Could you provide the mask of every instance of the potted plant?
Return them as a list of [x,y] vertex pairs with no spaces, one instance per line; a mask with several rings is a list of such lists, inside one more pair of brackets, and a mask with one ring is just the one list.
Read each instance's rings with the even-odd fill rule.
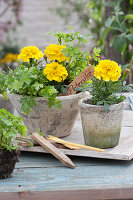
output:
[[118,144],[120,135],[122,118],[125,96],[121,95],[117,95],[115,94],[126,90],[127,91],[132,90],[131,86],[133,86],[133,84],[127,85],[124,80],[124,76],[119,79],[121,75],[121,69],[116,62],[108,60],[101,60],[95,68],[94,76],[91,83],[87,86],[84,86],[84,89],[89,90],[92,97],[88,99],[84,99],[79,102],[80,108],[81,118],[83,130],[84,137],[86,145],[88,145],[100,148],[110,148],[115,146]]
[[0,109],[0,179],[9,178],[12,173],[15,167],[15,164],[17,160],[18,152],[19,152],[18,149],[17,142],[15,141],[17,134],[24,136],[28,136],[27,135],[26,133],[27,129],[23,123],[22,124],[22,120],[18,115],[17,117],[10,113],[6,110],[3,108],[4,109]]
[[[9,96],[12,102],[23,119],[25,124],[27,127],[30,134],[34,132],[38,131],[38,128],[44,134],[52,134],[58,137],[63,137],[70,134],[72,128],[76,119],[78,112],[79,112],[78,101],[84,97],[88,96],[88,93],[81,93],[67,96],[66,92],[69,84],[73,81],[78,74],[88,67],[89,61],[93,58],[96,60],[98,60],[100,50],[95,48],[93,54],[91,55],[86,51],[82,51],[82,46],[89,41],[87,39],[90,35],[83,36],[76,32],[71,33],[58,32],[53,36],[57,37],[58,43],[56,44],[50,44],[44,51],[44,55],[37,47],[33,46],[28,47],[24,47],[18,57],[19,61],[19,65],[14,71],[10,70],[9,75],[5,77],[5,74],[0,74],[1,84],[0,91],[5,92],[2,89],[4,86],[6,84],[10,93]],[[4,77],[6,79],[2,88],[2,86]]]

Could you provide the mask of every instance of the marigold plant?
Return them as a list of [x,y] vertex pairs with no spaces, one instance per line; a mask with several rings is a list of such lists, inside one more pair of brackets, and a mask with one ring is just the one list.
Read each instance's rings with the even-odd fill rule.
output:
[[95,72],[94,74],[96,78],[100,80],[102,79],[107,82],[111,80],[112,81],[117,81],[118,79],[121,75],[121,69],[115,61],[105,60],[101,60],[97,66],[95,68]]
[[88,84],[90,85],[84,85],[82,88],[82,90],[89,90],[91,94],[91,97],[89,101],[88,102],[89,104],[98,105],[103,105],[105,110],[108,111],[109,109],[109,105],[117,104],[118,103],[122,102],[125,100],[125,96],[121,94],[121,95],[119,94],[123,91],[129,91],[133,90],[131,87],[133,84],[128,85],[127,86],[125,81],[123,81],[125,77],[123,76],[121,76],[121,69],[115,61],[107,60],[100,60],[98,64],[94,69],[94,76],[91,83]]
[[82,51],[82,46],[88,43],[88,39],[90,35],[83,36],[78,33],[80,32],[74,32],[72,29],[71,33],[67,33],[59,32],[52,34],[57,38],[58,44],[51,44],[45,48],[44,53],[35,46],[24,47],[18,56],[18,61],[19,65],[14,71],[10,70],[8,75],[0,71],[0,92],[6,95],[6,87],[10,93],[22,95],[20,102],[23,113],[28,115],[31,110],[36,104],[36,97],[43,97],[48,99],[48,103],[49,107],[54,106],[54,109],[61,108],[61,102],[56,98],[58,94],[61,95],[65,95],[69,84],[75,79],[77,75],[87,68],[89,64],[91,59],[98,61],[100,56],[100,49],[94,48],[92,55],[87,51]]

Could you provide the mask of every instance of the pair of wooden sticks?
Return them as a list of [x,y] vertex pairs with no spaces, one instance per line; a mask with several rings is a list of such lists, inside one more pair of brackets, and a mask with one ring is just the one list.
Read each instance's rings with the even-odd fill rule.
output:
[[96,151],[103,152],[105,151],[102,149],[97,148],[85,145],[78,144],[66,141],[63,140],[58,138],[51,135],[48,135],[47,139],[51,141],[54,141],[58,143],[62,144],[67,147],[71,149],[81,150],[80,149],[82,148]]
[[[30,136],[32,136],[32,138],[27,138],[29,139],[25,138],[27,142],[32,140],[30,139],[32,139],[36,142],[40,144],[43,148],[53,155],[58,159],[65,165],[71,168],[74,168],[75,167],[72,161],[62,152],[61,151],[60,149],[55,147],[51,142],[51,141],[55,141],[54,142],[62,144],[67,147],[71,149],[78,149],[82,148],[86,149],[93,150],[101,152],[104,152],[104,150],[102,149],[92,147],[84,145],[68,142],[58,138],[51,135],[48,135],[48,138],[45,139],[42,135],[41,137],[38,133],[34,133]],[[24,138],[22,138],[22,141],[24,141]],[[18,139],[21,140],[21,138]]]
[[[46,139],[42,136],[41,136],[37,133],[33,133],[32,136],[33,139],[37,142],[45,149],[50,153],[53,155],[63,163],[67,166],[73,168],[75,167],[73,163],[70,159],[71,158],[69,158],[57,148]],[[79,147],[93,150],[103,152],[104,150],[92,147],[91,147],[84,145],[77,144],[69,142],[67,142],[56,137],[52,136],[50,136],[49,134],[48,139],[53,140],[58,143],[65,144],[73,146],[75,145],[75,146]]]

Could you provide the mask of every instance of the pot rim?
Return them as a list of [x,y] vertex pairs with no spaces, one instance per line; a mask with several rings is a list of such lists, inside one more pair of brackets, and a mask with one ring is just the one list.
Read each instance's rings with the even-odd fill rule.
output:
[[[67,100],[70,99],[68,100],[78,98],[88,95],[89,97],[90,92],[86,91],[87,92],[81,92],[77,94],[70,95],[64,96],[58,96],[56,97],[58,100],[62,100],[65,99]],[[8,95],[9,97],[12,96],[20,98],[22,95],[18,94],[10,93],[8,91]],[[42,97],[36,97],[36,100],[41,100],[39,99],[43,100],[45,99],[48,100],[46,98]]]
[[[89,108],[87,107],[96,108],[103,109],[104,106],[99,105],[101,106],[97,105],[90,104],[83,102],[89,99],[87,98],[83,98],[85,99],[81,99],[78,104],[79,104],[80,107]],[[119,105],[123,105],[124,108],[125,102],[124,100],[123,102],[121,102],[117,104],[115,104],[109,105],[109,109],[113,108],[111,109],[113,109],[117,106]]]

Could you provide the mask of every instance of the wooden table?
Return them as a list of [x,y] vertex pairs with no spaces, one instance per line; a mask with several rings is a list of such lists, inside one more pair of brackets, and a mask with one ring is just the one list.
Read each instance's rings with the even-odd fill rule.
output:
[[[42,153],[30,152],[22,152],[19,157],[19,161],[16,165],[16,169],[15,169],[12,177],[4,180],[0,180],[0,200],[89,200],[98,199],[96,200],[105,199],[133,199],[133,159],[130,161],[123,160],[123,161],[98,158],[82,157],[78,157],[70,156],[75,165],[75,169],[71,169],[65,166],[59,161],[51,155]],[[128,102],[126,107],[129,107]]]
[[133,199],[133,160],[129,161],[123,161],[102,159],[94,158],[76,157],[70,156],[75,165],[75,169],[71,169],[62,165],[57,159],[52,156],[48,154],[38,153],[23,152],[20,156],[12,177],[4,180],[0,180],[0,200],[58,200],[77,200],[110,199]]

